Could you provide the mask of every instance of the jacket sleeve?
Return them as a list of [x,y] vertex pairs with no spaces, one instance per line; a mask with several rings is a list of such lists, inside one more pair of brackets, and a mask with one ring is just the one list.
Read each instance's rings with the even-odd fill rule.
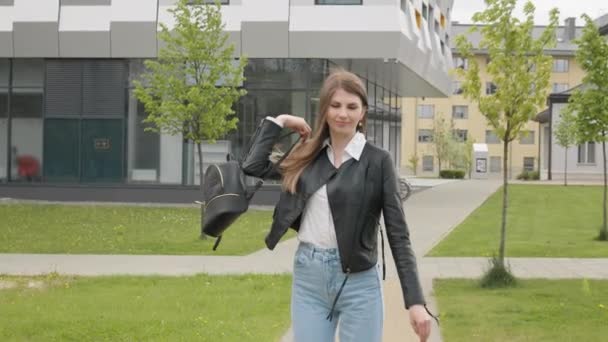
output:
[[424,305],[426,304],[420,283],[418,274],[415,254],[412,248],[407,224],[405,220],[402,203],[399,195],[397,177],[392,159],[387,152],[382,161],[382,175],[383,181],[382,208],[388,240],[392,253],[400,281],[406,309],[413,305],[418,304]]
[[243,154],[241,166],[244,173],[248,175],[264,179],[273,179],[277,180],[281,178],[281,174],[277,170],[273,170],[274,165],[269,158],[272,152],[273,147],[279,138],[282,129],[279,125],[272,121],[264,118],[260,123],[253,136],[247,149]]

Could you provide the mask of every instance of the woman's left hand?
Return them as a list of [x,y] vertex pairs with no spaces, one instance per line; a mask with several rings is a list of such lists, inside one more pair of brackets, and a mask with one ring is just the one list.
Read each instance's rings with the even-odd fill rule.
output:
[[430,334],[431,330],[431,319],[423,305],[413,305],[409,308],[410,322],[415,332],[418,336],[421,342],[426,342]]

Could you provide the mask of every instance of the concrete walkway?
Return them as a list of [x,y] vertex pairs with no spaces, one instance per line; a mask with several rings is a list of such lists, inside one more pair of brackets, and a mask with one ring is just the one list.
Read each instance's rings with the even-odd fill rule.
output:
[[[274,251],[262,250],[247,256],[236,257],[224,256],[145,256],[123,255],[51,255],[29,254],[0,254],[0,274],[32,275],[53,272],[64,274],[87,275],[91,276],[117,274],[144,275],[188,275],[200,273],[219,274],[262,273],[288,273],[292,271],[293,256],[298,240],[293,239],[279,244]],[[434,312],[438,312],[432,290],[432,280],[438,278],[468,278],[480,276],[487,266],[487,258],[423,258],[425,254],[501,186],[499,180],[468,180],[435,184],[426,190],[418,192],[407,201],[405,208],[406,217],[409,225],[414,249],[418,257],[419,270],[429,307]],[[515,275],[524,278],[587,278],[608,279],[608,259],[528,258],[513,258],[508,260]],[[404,308],[399,283],[390,251],[386,243],[387,278],[384,283],[385,307],[385,342],[400,341],[418,341],[409,324],[409,316]],[[434,326],[430,341],[442,341],[438,328]],[[282,341],[287,342],[291,340],[288,332]]]

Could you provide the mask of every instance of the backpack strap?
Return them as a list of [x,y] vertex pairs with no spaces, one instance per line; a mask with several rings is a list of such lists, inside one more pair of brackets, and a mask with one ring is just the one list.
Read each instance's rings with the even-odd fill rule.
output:
[[[270,171],[273,172],[277,170],[280,165],[288,156],[293,149],[298,143],[301,139],[301,137],[299,137],[297,141],[293,144],[290,147],[273,166]],[[264,182],[264,180],[263,179],[259,179],[256,183],[253,190],[247,194],[247,200],[250,200],[256,192],[260,189]],[[296,132],[291,132],[281,136],[279,139],[280,140],[291,135],[296,134],[298,133]]]

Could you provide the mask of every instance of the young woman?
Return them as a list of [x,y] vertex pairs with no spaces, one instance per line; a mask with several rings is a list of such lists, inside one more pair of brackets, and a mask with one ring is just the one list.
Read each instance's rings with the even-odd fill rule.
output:
[[[339,323],[340,342],[378,342],[382,340],[383,316],[383,298],[377,245],[379,218],[383,212],[388,240],[393,254],[411,324],[421,341],[426,341],[430,333],[430,320],[419,281],[416,262],[402,208],[394,166],[389,153],[367,142],[364,135],[367,106],[367,95],[362,81],[354,74],[343,70],[332,73],[324,82],[320,95],[320,109],[314,133],[303,118],[285,114],[264,119],[256,132],[251,146],[242,164],[245,173],[262,178],[282,179],[282,193],[274,212],[272,227],[266,238],[268,248],[273,249],[290,226],[298,232],[299,246],[295,254],[291,309],[295,342],[318,342],[333,341]],[[299,133],[301,140],[280,165],[280,172],[274,171],[270,156],[284,126]]]

